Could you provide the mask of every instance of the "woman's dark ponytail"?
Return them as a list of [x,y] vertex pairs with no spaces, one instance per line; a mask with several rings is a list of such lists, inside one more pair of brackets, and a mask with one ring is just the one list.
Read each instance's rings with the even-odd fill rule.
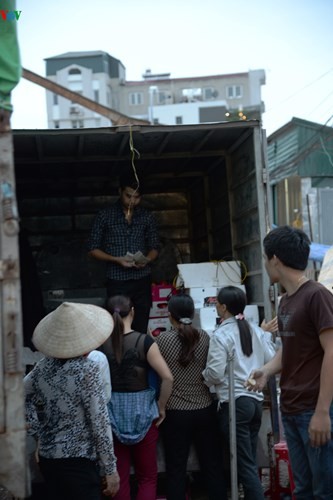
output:
[[242,350],[243,354],[247,356],[251,355],[253,351],[252,340],[252,336],[250,326],[243,315],[245,307],[247,302],[245,293],[239,287],[231,286],[227,286],[220,289],[217,298],[218,302],[225,305],[229,313],[235,316],[238,325]]
[[194,303],[192,297],[183,293],[182,295],[175,295],[170,298],[168,305],[168,310],[172,318],[173,318],[180,324],[177,328],[178,333],[181,343],[181,352],[178,361],[184,367],[188,366],[195,356],[195,351],[200,339],[200,335],[198,330],[192,326],[192,322],[194,315]]

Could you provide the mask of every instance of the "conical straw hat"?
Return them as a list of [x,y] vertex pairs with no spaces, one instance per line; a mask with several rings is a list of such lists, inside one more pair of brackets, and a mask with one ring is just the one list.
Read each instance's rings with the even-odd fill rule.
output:
[[102,345],[111,334],[114,326],[113,319],[109,312],[98,306],[87,304],[64,302],[55,310],[43,318],[36,327],[33,334],[32,340],[37,350],[49,357],[59,358],[63,359],[77,357],[86,354]]

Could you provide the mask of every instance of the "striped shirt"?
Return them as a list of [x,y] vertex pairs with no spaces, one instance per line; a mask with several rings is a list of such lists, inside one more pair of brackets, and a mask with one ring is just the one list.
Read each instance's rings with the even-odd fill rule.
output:
[[[147,209],[140,207],[135,207],[131,223],[126,220],[120,200],[118,200],[115,204],[110,207],[100,211],[97,215],[93,223],[90,236],[88,243],[88,251],[99,249],[113,256],[118,257],[124,256],[128,252],[134,254],[139,250],[146,256],[150,250],[154,249],[158,250],[160,246],[157,228],[157,224],[154,216]],[[106,274],[107,278],[121,281],[125,280],[140,279],[151,274],[151,269],[149,264],[143,268],[126,268],[112,262],[108,262]]]

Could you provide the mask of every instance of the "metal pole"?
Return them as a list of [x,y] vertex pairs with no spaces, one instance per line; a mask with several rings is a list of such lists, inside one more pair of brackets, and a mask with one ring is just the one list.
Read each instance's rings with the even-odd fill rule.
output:
[[238,500],[238,485],[237,462],[237,449],[236,426],[236,410],[235,403],[234,380],[234,350],[230,351],[232,352],[228,352],[227,361],[228,365],[229,393],[229,431],[230,453],[231,484],[231,500]]
[[156,86],[150,86],[149,89],[149,119],[151,124],[154,125],[154,94],[158,91],[158,87]]

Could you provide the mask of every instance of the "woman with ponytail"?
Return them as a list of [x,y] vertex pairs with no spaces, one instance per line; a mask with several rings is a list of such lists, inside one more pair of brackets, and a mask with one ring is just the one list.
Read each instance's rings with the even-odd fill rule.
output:
[[186,500],[187,465],[191,444],[195,446],[202,474],[206,484],[207,499],[212,500],[227,500],[227,493],[222,468],[222,454],[216,439],[217,430],[216,411],[211,394],[202,377],[202,372],[206,364],[209,342],[209,336],[205,331],[196,329],[192,325],[194,314],[194,304],[190,295],[173,295],[168,304],[168,309],[172,330],[159,335],[156,340],[162,354],[172,373],[174,381],[172,392],[166,407],[166,418],[162,425],[161,430],[165,452],[167,500]]
[[258,474],[258,467],[256,461],[256,453],[258,438],[262,415],[263,393],[249,392],[245,386],[252,383],[248,378],[252,370],[273,358],[275,353],[274,345],[264,331],[253,323],[249,324],[244,317],[244,311],[246,304],[246,295],[240,288],[233,286],[227,286],[220,289],[217,298],[217,311],[222,321],[221,326],[217,328],[211,337],[207,363],[203,375],[207,385],[214,386],[218,400],[218,420],[220,432],[224,441],[229,442],[229,382],[227,370],[227,364],[228,354],[234,353],[234,383],[236,406],[236,431],[238,480],[243,486],[246,500],[264,500],[264,492]]
[[[133,330],[131,325],[134,317],[134,310],[130,297],[119,295],[108,298],[107,309],[112,315],[114,323],[113,338],[109,338],[102,346],[102,350],[107,356],[110,368],[112,388],[112,394],[109,406],[109,412],[114,439],[114,448],[117,461],[117,467],[120,478],[120,490],[113,498],[117,500],[131,500],[130,475],[130,468],[133,463],[137,484],[137,500],[155,500],[157,487],[157,456],[156,452],[159,426],[165,418],[165,409],[167,401],[171,393],[173,377],[154,340],[151,336]],[[161,378],[161,383],[158,400],[154,389],[149,386],[148,372],[151,366]]]

